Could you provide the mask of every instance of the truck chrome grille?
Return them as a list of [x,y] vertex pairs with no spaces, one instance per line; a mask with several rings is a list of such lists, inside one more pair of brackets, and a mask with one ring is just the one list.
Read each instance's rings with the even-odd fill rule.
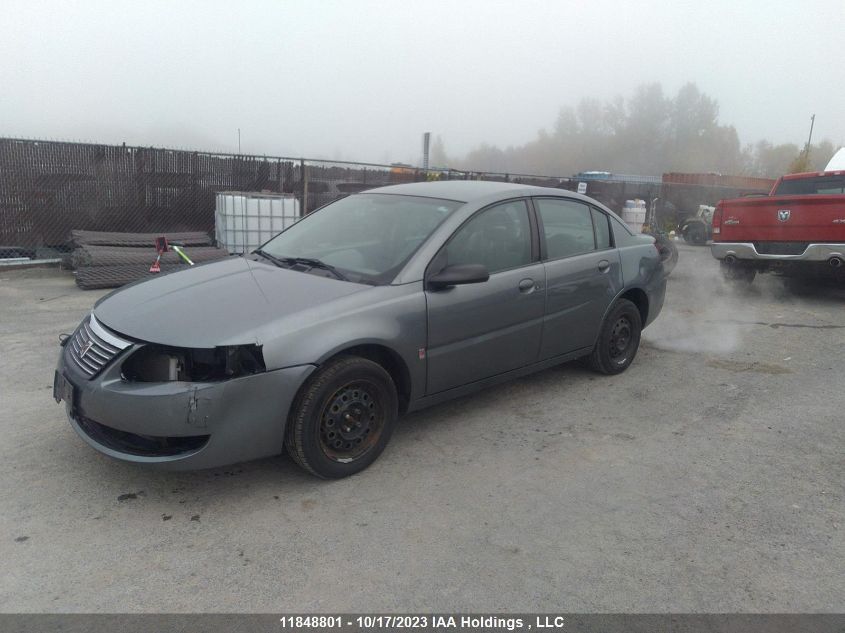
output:
[[67,344],[67,353],[71,360],[91,379],[95,376],[119,353],[131,345],[129,341],[122,339],[107,331],[96,319],[92,314],[83,321],[71,337]]

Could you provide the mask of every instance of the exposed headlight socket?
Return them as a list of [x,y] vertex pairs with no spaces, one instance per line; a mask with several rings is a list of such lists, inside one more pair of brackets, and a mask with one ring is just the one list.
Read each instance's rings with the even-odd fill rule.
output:
[[188,349],[172,348],[150,344],[144,346],[129,357],[122,367],[123,378],[128,381],[147,382],[185,381],[204,382],[212,382],[266,371],[261,348],[256,345],[232,346],[203,349]]

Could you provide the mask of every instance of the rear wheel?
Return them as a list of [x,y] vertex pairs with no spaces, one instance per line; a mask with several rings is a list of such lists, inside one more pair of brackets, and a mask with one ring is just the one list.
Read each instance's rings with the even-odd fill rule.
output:
[[687,241],[693,244],[698,245],[704,245],[706,242],[706,233],[704,227],[699,225],[693,225],[689,227],[687,234],[689,238]]
[[287,426],[285,444],[288,452],[298,464],[313,474],[323,478],[341,478],[357,473],[373,463],[385,448],[398,415],[398,399],[395,386],[389,374],[378,364],[360,357],[342,356],[328,362],[303,388],[293,404]]
[[636,355],[640,340],[642,325],[641,316],[636,305],[625,299],[620,299],[614,305],[603,322],[596,344],[588,360],[589,366],[595,371],[606,374],[617,374],[622,372],[630,366]]

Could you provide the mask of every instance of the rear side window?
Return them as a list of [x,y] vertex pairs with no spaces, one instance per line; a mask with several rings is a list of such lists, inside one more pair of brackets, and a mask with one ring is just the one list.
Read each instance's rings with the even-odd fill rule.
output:
[[548,259],[556,259],[576,255],[596,250],[596,245],[590,207],[580,202],[559,198],[539,198],[535,200],[535,205],[542,222]]
[[617,247],[636,245],[641,245],[644,243],[634,235],[631,232],[622,221],[615,217],[609,216],[610,217],[615,243]]
[[596,240],[596,245],[598,250],[606,249],[611,247],[610,231],[608,221],[609,223],[608,217],[603,213],[594,208],[591,208],[595,230]]

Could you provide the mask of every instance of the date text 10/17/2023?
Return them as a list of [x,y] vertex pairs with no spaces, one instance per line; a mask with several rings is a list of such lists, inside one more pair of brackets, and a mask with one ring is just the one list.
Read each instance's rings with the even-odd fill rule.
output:
[[471,630],[476,629],[527,630],[561,629],[565,627],[565,617],[558,615],[541,615],[526,617],[506,617],[499,615],[483,615],[479,616],[455,615],[384,615],[331,616],[317,615],[284,616],[279,619],[282,628],[297,629],[306,628],[328,628],[381,629],[450,628]]

